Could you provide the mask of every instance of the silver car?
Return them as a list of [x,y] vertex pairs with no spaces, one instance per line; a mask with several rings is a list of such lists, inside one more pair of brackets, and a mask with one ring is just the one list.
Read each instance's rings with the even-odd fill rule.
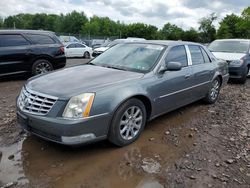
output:
[[25,130],[38,136],[51,141],[68,145],[72,145],[92,142],[107,139],[119,146],[123,146],[132,143],[139,137],[143,130],[146,122],[166,113],[198,100],[202,99],[208,103],[214,103],[217,99],[221,88],[228,80],[228,68],[226,62],[217,60],[206,48],[199,44],[179,41],[142,41],[116,45],[94,59],[88,64],[65,69],[32,78],[25,84],[17,100],[17,113],[18,121]]
[[208,48],[215,56],[216,58],[225,60],[228,64],[229,68],[229,73],[230,79],[233,79],[243,84],[246,82],[248,74],[250,73],[250,40],[248,39],[219,39],[221,40],[216,40],[211,43]]

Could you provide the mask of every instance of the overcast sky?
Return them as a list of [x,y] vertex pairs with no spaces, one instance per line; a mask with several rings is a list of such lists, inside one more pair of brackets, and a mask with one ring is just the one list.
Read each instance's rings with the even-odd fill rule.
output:
[[192,27],[197,28],[198,26],[198,21],[203,17],[208,15],[214,11],[220,19],[226,15],[231,13],[240,14],[242,10],[250,5],[250,0],[0,0],[0,17],[6,17],[10,15],[14,15],[20,13],[53,13],[57,14],[70,12],[74,10],[80,11],[84,11],[87,16],[90,17],[94,15],[109,17],[114,20],[119,20],[125,23],[141,22],[154,25],[160,28],[167,22],[175,24],[185,29]]

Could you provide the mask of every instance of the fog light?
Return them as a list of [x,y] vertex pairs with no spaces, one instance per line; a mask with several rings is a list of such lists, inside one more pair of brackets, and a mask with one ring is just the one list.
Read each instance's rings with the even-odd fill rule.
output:
[[83,143],[85,142],[93,139],[97,137],[92,133],[88,134],[85,134],[77,136],[69,137],[63,136],[61,137],[62,141],[63,142],[67,144],[72,144]]

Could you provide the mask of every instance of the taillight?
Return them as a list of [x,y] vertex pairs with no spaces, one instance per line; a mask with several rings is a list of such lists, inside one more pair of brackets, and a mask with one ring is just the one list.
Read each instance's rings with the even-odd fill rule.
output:
[[61,46],[60,49],[61,52],[64,53],[64,46]]

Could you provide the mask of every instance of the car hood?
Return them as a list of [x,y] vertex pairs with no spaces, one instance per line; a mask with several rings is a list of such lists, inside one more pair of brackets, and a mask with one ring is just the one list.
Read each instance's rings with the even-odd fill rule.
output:
[[100,48],[95,48],[94,51],[99,51],[103,52],[107,50],[109,47],[98,47]]
[[82,66],[77,66],[57,71],[44,75],[32,78],[27,82],[26,87],[34,91],[58,97],[64,99],[86,92],[95,92],[99,90],[115,84],[121,84],[122,82],[126,82],[132,80],[141,78],[145,74],[139,73],[126,71],[108,68],[98,66],[90,65],[80,65]]
[[245,56],[247,54],[241,53],[236,53],[220,52],[212,52],[215,56],[217,59],[221,59],[230,61],[234,60],[238,60]]

